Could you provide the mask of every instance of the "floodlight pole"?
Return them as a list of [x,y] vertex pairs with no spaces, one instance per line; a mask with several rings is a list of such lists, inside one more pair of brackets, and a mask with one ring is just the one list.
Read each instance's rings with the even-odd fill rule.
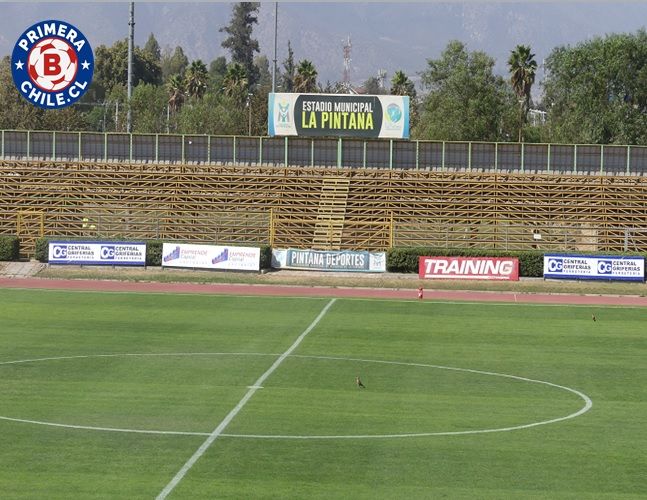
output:
[[275,9],[274,16],[275,20],[274,29],[274,55],[273,62],[272,83],[272,93],[276,92],[275,91],[276,78],[277,64],[277,42],[278,8],[278,2],[275,2]]
[[131,133],[131,103],[132,91],[133,69],[133,55],[134,33],[134,27],[135,23],[134,18],[134,2],[130,2],[129,28],[128,49],[128,56],[127,97],[128,101],[127,114],[127,132]]

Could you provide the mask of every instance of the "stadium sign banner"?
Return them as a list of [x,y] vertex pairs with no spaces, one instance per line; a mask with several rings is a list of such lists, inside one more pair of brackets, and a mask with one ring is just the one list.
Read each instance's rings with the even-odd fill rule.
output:
[[169,243],[163,243],[162,254],[162,267],[171,267],[196,268],[227,270],[260,271],[260,248],[187,244]]
[[329,251],[286,249],[272,249],[272,267],[280,269],[290,269],[324,271],[361,272],[386,272],[386,254],[382,252],[354,251]]
[[146,266],[146,244],[142,242],[84,241],[49,241],[48,262],[52,264],[95,265],[134,266]]
[[499,257],[495,258],[485,257],[453,257],[419,256],[419,278],[424,279],[459,279],[482,280],[496,280],[519,281],[519,263],[518,258]]
[[611,280],[630,281],[645,281],[645,266],[644,257],[610,256],[596,256],[561,254],[544,254],[544,278],[569,279]]
[[375,95],[309,94],[289,93],[268,93],[268,136],[321,136],[373,138],[409,138],[409,96]]

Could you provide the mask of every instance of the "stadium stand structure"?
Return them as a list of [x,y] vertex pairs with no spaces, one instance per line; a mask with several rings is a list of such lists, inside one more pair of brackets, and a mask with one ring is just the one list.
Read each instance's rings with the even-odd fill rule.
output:
[[301,248],[383,250],[394,246],[475,247],[486,249],[517,250],[537,248],[550,251],[647,252],[647,177],[634,175],[577,175],[318,167],[277,167],[238,165],[170,164],[57,161],[24,161],[0,159],[0,234],[19,234],[23,256],[33,256],[37,239],[42,236],[53,238],[156,239]]

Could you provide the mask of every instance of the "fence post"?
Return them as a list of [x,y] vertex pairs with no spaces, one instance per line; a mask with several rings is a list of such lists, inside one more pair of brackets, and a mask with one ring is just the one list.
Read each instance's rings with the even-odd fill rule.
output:
[[29,162],[30,158],[30,140],[31,142],[30,134],[30,130],[27,130],[27,141],[26,151],[27,159]]
[[363,142],[363,168],[366,168],[367,147],[367,142],[365,139]]
[[393,169],[393,139],[390,139],[389,142],[389,169]]
[[208,139],[207,144],[207,163],[210,164],[211,164],[211,135],[208,135],[207,138]]
[[[314,167],[314,152],[315,148],[314,147],[314,143],[315,139],[313,138],[311,139],[310,150],[310,166],[313,167]],[[287,148],[286,150],[286,167],[287,165]],[[287,136],[286,139],[287,141]]]
[[574,173],[577,173],[577,144],[574,144],[574,163],[573,165]]
[[4,160],[5,152],[5,130],[2,130],[1,137],[1,148],[0,155]]
[[52,136],[52,156],[51,160],[54,161],[56,160],[56,131],[53,131]]
[[78,132],[78,155],[77,157],[78,161],[82,161],[82,133],[80,132]]
[[181,160],[182,164],[185,164],[185,136],[183,133],[181,137],[182,139],[181,156]]
[[550,163],[551,157],[551,145],[549,142],[548,146],[547,157],[547,170],[549,174],[551,170],[551,161]]
[[472,164],[472,141],[468,142],[468,172],[471,172]]
[[237,145],[236,136],[233,136],[233,163],[235,166],[236,162],[236,149]]
[[155,136],[155,162],[156,164],[159,163],[159,136],[158,132]]
[[630,173],[630,166],[631,150],[631,146],[628,145],[627,148],[627,153],[626,170],[626,174],[629,175]]
[[446,144],[444,140],[442,143],[441,162],[441,167],[442,171],[445,171],[445,146]]
[[416,170],[419,170],[419,140],[416,140]]
[[258,162],[260,166],[261,165],[263,164],[263,138],[259,136],[259,158]]
[[522,142],[521,145],[521,173],[525,173],[525,143]]
[[341,168],[342,164],[342,138],[340,137],[338,138],[337,157],[337,168]]
[[133,157],[133,135],[131,132],[129,135],[129,163],[133,164],[132,163]]
[[495,142],[495,150],[494,154],[495,162],[494,169],[495,167],[495,173],[499,172],[498,171],[498,147],[499,143],[497,142]]
[[108,143],[107,139],[108,135],[107,132],[104,132],[104,161],[107,162],[108,150]]
[[600,145],[600,175],[603,175],[604,173],[604,144]]
[[288,137],[287,135],[284,139],[284,167],[286,167],[287,169],[288,163]]

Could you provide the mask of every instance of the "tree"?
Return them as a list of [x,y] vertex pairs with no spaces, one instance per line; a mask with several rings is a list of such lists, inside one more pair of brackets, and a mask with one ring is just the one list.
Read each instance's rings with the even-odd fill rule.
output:
[[171,111],[175,112],[179,111],[183,104],[185,99],[185,92],[186,92],[184,79],[179,75],[174,75],[169,80],[167,84],[168,100],[168,105]]
[[288,93],[293,92],[294,88],[294,81],[296,74],[296,68],[294,60],[294,54],[289,39],[288,42],[288,54],[287,58],[283,62],[284,73],[281,76],[281,83],[282,91]]
[[523,135],[523,126],[527,121],[527,117],[530,107],[531,93],[531,89],[535,79],[537,64],[529,46],[521,45],[517,45],[511,53],[507,63],[510,74],[510,82],[515,93],[519,100],[519,120],[518,141],[522,143]]
[[546,107],[551,141],[602,144],[647,144],[647,32],[643,29],[634,34],[618,34],[595,38],[572,47],[557,47],[549,54],[545,64],[547,74],[544,84],[544,103]]
[[199,99],[203,97],[207,89],[208,78],[209,78],[206,66],[200,59],[192,62],[186,73],[185,82],[186,92],[189,97],[193,97]]
[[133,131],[137,133],[161,133],[166,132],[167,128],[166,118],[167,118],[166,108],[169,101],[167,93],[163,86],[157,86],[149,84],[140,84],[134,88],[131,101],[131,105],[133,120]]
[[148,54],[152,60],[160,64],[161,62],[161,50],[159,44],[156,39],[152,32],[143,48],[143,52]]
[[419,120],[418,103],[417,94],[414,84],[403,71],[399,70],[395,72],[395,73],[391,81],[391,89],[390,94],[393,95],[408,96],[410,101],[410,126],[412,129],[418,124]]
[[222,47],[230,51],[232,62],[241,64],[246,71],[248,85],[251,89],[255,86],[259,79],[259,74],[258,70],[254,64],[254,52],[259,52],[259,46],[258,41],[252,38],[253,24],[258,24],[257,15],[259,7],[259,2],[241,2],[234,5],[232,12],[232,17],[229,25],[219,29],[228,35],[222,43]]
[[[128,41],[124,39],[114,43],[112,47],[100,46],[95,50],[95,60],[94,79],[96,83],[96,98],[101,101],[117,84],[126,85],[128,73]],[[133,52],[133,85],[135,86],[141,83],[160,84],[162,73],[159,65],[149,53],[136,46]]]
[[17,90],[14,84],[11,72],[11,61],[9,56],[5,56],[0,62],[0,103],[0,129],[33,129],[35,124],[40,123],[43,114],[43,110],[26,101]]
[[239,63],[231,63],[228,67],[227,72],[223,81],[224,90],[224,94],[240,105],[245,103],[249,87],[247,73],[244,67]]
[[376,95],[383,94],[384,90],[381,86],[379,78],[373,76],[367,79],[362,86],[365,94]]
[[183,76],[189,63],[188,59],[181,46],[176,46],[175,50],[171,53],[170,49],[166,49],[163,54],[160,62],[162,73],[162,81],[167,82],[172,76],[177,75]]
[[227,64],[225,56],[221,56],[210,62],[209,68],[209,75],[211,87],[215,92],[220,93],[222,89],[223,85],[224,78],[226,74],[227,70]]
[[266,55],[261,55],[254,58],[254,65],[258,71],[259,77],[257,87],[267,87],[271,89],[272,76],[269,67],[269,62]]
[[317,91],[317,76],[318,74],[312,62],[304,59],[305,60],[300,61],[296,71],[296,75],[294,81],[294,91],[298,93],[312,93]]
[[429,92],[423,103],[422,112],[416,132],[419,139],[487,141],[505,140],[511,129],[511,119],[510,110],[516,109],[514,95],[510,87],[504,79],[493,74],[494,60],[481,51],[468,52],[462,42],[450,41],[439,59],[428,59],[428,70],[421,73],[422,84]]

